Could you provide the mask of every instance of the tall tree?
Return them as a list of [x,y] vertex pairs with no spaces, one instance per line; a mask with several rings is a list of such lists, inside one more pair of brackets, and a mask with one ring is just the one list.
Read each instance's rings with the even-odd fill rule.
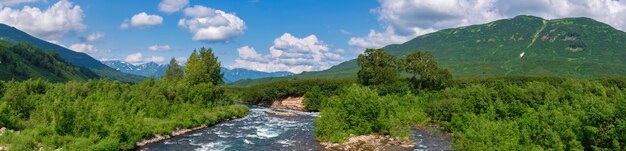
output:
[[367,49],[364,54],[358,56],[357,62],[361,68],[358,73],[358,80],[360,84],[367,85],[373,85],[388,84],[392,83],[397,79],[398,75],[398,65],[395,57],[384,52],[384,49]]
[[174,58],[172,58],[169,64],[169,66],[166,72],[165,78],[169,79],[170,80],[175,80],[182,79],[184,75],[182,67],[179,65],[178,61]]
[[185,68],[186,76],[187,81],[192,84],[205,83],[210,83],[216,85],[222,84],[225,82],[221,79],[223,78],[223,74],[220,69],[221,65],[217,57],[213,54],[212,49],[203,48],[200,49],[199,54],[195,49],[189,58]]
[[404,70],[412,74],[411,83],[412,87],[417,90],[430,89],[442,89],[451,81],[452,77],[450,73],[447,69],[443,68],[439,68],[437,63],[434,57],[431,52],[426,52],[418,51],[409,54],[402,62]]
[[434,78],[435,75],[438,69],[438,66],[431,52],[426,52],[418,51],[416,52],[410,53],[403,62],[405,70],[413,75],[413,78],[415,78],[419,75],[421,78],[425,79],[429,79]]
[[185,80],[191,84],[197,84],[202,82],[202,78],[201,69],[202,71],[201,61],[196,50],[194,50],[192,54],[190,56],[185,66],[185,74],[186,72]]
[[213,53],[211,48],[206,48],[202,47],[200,50],[200,59],[202,63],[202,71],[204,76],[208,78],[207,81],[202,81],[205,82],[210,82],[215,85],[222,84],[224,83],[223,78],[223,73],[221,73],[221,64],[218,59]]

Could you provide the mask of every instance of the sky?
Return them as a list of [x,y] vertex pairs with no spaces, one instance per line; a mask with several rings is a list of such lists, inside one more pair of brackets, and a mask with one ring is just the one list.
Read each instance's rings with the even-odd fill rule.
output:
[[75,51],[86,53],[99,60],[120,60],[135,64],[154,62],[165,64],[173,57],[184,63],[193,50],[203,47],[212,48],[225,68],[243,68],[266,72],[287,71],[297,73],[323,70],[345,61],[355,58],[367,48],[378,48],[386,45],[402,43],[421,35],[443,29],[482,23],[523,15],[532,15],[550,19],[569,17],[589,17],[606,23],[620,30],[626,29],[626,1],[611,0],[415,0],[0,0],[0,22],[17,28],[37,37],[60,45]]

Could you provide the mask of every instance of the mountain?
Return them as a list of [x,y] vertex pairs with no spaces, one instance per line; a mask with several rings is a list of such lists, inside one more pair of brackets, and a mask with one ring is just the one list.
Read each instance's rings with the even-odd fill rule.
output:
[[103,61],[104,64],[116,70],[126,73],[130,74],[143,76],[148,77],[153,76],[156,78],[158,78],[164,75],[168,67],[168,65],[162,65],[152,62],[147,63],[138,65],[133,65],[133,64],[121,61],[114,60],[112,61]]
[[[156,78],[163,76],[169,65],[160,65],[156,63],[152,62],[143,64],[136,65],[121,61],[115,61],[103,61],[104,64],[110,67],[125,73],[144,76],[148,77],[153,76]],[[224,74],[223,80],[228,83],[238,81],[244,79],[253,79],[269,77],[277,77],[293,75],[293,73],[289,72],[264,72],[238,68],[233,69],[223,68],[222,66],[221,70]]]
[[247,79],[254,79],[270,77],[280,77],[294,75],[294,73],[289,72],[285,71],[277,72],[265,72],[246,69],[239,68],[229,69],[225,68],[221,68],[221,70],[224,74],[224,80],[227,81],[233,82],[242,80]]
[[84,53],[78,52],[73,51],[61,46],[39,39],[28,34],[20,30],[10,26],[4,24],[0,24],[0,40],[7,41],[11,43],[16,43],[20,42],[29,43],[39,48],[44,51],[52,50],[61,57],[67,62],[71,64],[76,66],[88,68],[100,76],[101,78],[113,80],[118,80],[126,82],[136,82],[141,81],[144,77],[125,74],[115,70],[103,64],[97,60],[88,55]]
[[[555,76],[579,78],[592,78],[610,76],[626,76],[626,37],[626,33],[601,22],[585,17],[548,20],[533,16],[518,16],[514,18],[500,20],[484,24],[441,30],[433,33],[422,35],[402,44],[389,45],[384,47],[386,52],[398,57],[402,57],[413,51],[431,51],[441,66],[448,68],[455,77],[486,77],[509,76]],[[243,85],[295,78],[356,78],[356,73],[359,69],[354,59],[335,66],[327,70],[316,72],[311,72],[289,77],[269,79],[260,79],[256,81],[241,81]]]
[[12,44],[12,43],[6,41],[0,40],[0,80],[6,81],[13,80],[25,80],[30,78],[39,79],[43,79],[54,82],[64,82],[72,80],[84,81],[89,79],[100,78],[97,74],[87,68],[74,66],[67,62],[59,55],[52,51],[43,51],[38,47],[25,43]]

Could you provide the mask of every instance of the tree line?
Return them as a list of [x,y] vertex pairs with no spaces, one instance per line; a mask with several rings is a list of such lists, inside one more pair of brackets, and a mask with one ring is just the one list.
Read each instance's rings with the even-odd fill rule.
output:
[[190,128],[199,126],[203,124],[211,125],[233,117],[244,117],[248,112],[247,106],[233,105],[233,99],[226,94],[219,68],[220,63],[212,53],[212,49],[201,48],[199,53],[195,51],[190,55],[197,57],[187,64],[189,69],[183,71],[181,66],[173,59],[165,77],[158,79],[149,78],[139,83],[134,84],[103,80],[75,81],[64,83],[53,83],[43,80],[32,79],[21,82],[15,81],[0,82],[0,126],[9,130],[0,135],[0,144],[7,145],[9,150],[53,150],[57,149],[70,150],[132,150],[142,138],[150,137],[154,134],[169,134],[173,130],[180,128]]

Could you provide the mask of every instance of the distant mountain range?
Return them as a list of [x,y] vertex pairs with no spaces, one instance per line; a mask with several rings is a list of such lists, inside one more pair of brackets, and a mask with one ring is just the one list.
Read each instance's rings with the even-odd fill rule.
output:
[[11,44],[22,43],[28,43],[39,48],[43,52],[50,50],[54,51],[59,56],[65,61],[69,64],[80,67],[83,67],[92,71],[97,74],[99,78],[124,81],[125,82],[136,82],[141,81],[144,77],[127,74],[120,72],[109,67],[103,64],[97,60],[84,53],[78,52],[73,51],[58,45],[45,41],[32,36],[20,30],[10,26],[4,24],[0,24],[0,40],[7,42]]
[[281,77],[293,75],[295,74],[290,72],[285,71],[277,72],[265,72],[246,69],[238,68],[232,69],[222,68],[221,70],[224,74],[224,79],[225,81],[234,82],[246,79],[254,79],[270,77]]
[[[153,76],[156,78],[163,76],[169,65],[162,65],[152,62],[141,64],[136,65],[129,63],[121,61],[101,61],[106,65],[112,68],[120,71],[126,73],[148,77]],[[237,68],[235,69],[221,68],[221,70],[224,74],[224,80],[228,83],[237,81],[245,79],[253,79],[269,77],[280,77],[284,76],[295,75],[290,72],[267,72],[257,71],[246,69]]]
[[[483,24],[447,29],[419,36],[405,43],[389,45],[384,47],[386,52],[397,57],[405,57],[409,52],[422,51],[431,51],[441,66],[449,69],[455,77],[487,77],[510,76],[552,76],[582,78],[592,78],[610,76],[626,76],[626,33],[601,22],[586,17],[548,20],[533,16],[518,16],[510,19],[505,19]],[[355,58],[323,71],[302,73],[298,75],[279,78],[271,78],[252,80],[245,80],[233,84],[235,85],[250,85],[296,78],[355,78],[359,69]]]
[[168,65],[161,65],[153,62],[137,65],[121,61],[113,60],[115,61],[102,61],[102,63],[114,69],[125,73],[147,77],[149,77],[153,76],[157,78],[158,78],[164,75],[168,67]]

